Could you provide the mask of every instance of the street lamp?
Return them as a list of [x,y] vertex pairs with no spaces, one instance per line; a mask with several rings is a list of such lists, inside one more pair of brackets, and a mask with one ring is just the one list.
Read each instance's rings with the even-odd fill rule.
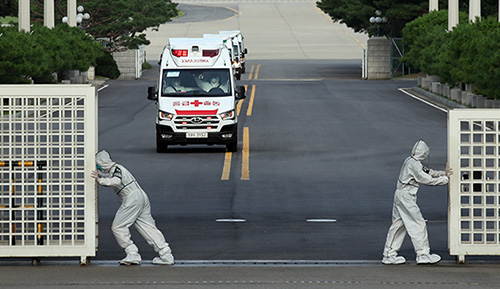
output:
[[[80,5],[77,8],[78,15],[77,13],[76,18],[77,25],[81,24],[84,21],[82,20],[86,20],[90,19],[90,14],[88,13],[83,13],[84,11],[84,7]],[[62,22],[64,23],[68,23],[68,18],[69,17],[65,16],[62,18]]]
[[387,22],[387,18],[385,17],[380,17],[382,16],[382,12],[380,10],[376,10],[375,12],[375,16],[370,17],[369,22],[372,24],[377,25],[377,30],[375,34],[375,36],[381,36],[380,29],[380,25],[381,23],[385,23]]

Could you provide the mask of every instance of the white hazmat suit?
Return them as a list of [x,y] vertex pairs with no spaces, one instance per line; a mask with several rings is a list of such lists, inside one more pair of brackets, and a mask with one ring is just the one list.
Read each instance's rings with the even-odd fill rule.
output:
[[174,259],[171,250],[162,233],[159,231],[151,214],[151,209],[149,200],[147,195],[137,182],[132,174],[123,166],[113,161],[106,150],[101,150],[96,155],[96,162],[98,170],[93,172],[92,175],[100,185],[112,187],[121,200],[121,205],[117,211],[111,227],[113,233],[118,243],[126,252],[126,257],[119,262],[123,265],[137,265],[141,263],[141,257],[136,246],[131,239],[130,228],[133,224],[141,235],[142,235],[149,245],[153,246],[154,250],[160,254],[152,260],[154,264],[170,265],[174,263]]
[[439,262],[441,258],[438,254],[430,254],[430,249],[427,232],[426,223],[417,204],[417,193],[419,188],[419,184],[432,185],[445,185],[449,183],[448,175],[451,174],[451,168],[446,171],[438,171],[425,168],[420,161],[426,159],[429,153],[429,148],[425,142],[421,140],[414,145],[411,155],[404,162],[399,176],[395,193],[392,214],[392,224],[389,229],[383,254],[382,264],[402,264],[406,262],[405,258],[396,254],[401,247],[407,231],[411,239],[417,256],[417,264],[433,264]]

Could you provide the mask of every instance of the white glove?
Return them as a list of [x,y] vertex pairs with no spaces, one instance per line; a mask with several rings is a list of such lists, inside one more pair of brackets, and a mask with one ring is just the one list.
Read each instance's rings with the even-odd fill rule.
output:
[[453,174],[453,169],[448,167],[445,172],[446,172],[446,176],[449,177]]
[[98,175],[98,172],[94,170],[94,171],[91,172],[91,177],[93,178],[98,182],[99,182],[99,178],[100,179]]

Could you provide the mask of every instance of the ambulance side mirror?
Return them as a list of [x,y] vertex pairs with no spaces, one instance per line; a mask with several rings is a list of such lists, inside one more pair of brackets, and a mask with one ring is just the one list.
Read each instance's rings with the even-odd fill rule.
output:
[[245,99],[246,97],[245,91],[245,87],[243,86],[237,86],[236,89],[236,99]]
[[157,92],[156,87],[152,86],[153,87],[148,87],[148,94],[147,99],[150,100],[156,101],[158,100],[158,96]]
[[244,52],[242,53],[247,54],[248,52],[247,48],[244,48]]

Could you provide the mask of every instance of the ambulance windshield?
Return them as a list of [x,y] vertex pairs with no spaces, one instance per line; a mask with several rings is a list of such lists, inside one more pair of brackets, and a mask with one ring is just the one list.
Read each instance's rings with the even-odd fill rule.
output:
[[163,72],[161,92],[161,96],[173,96],[177,97],[182,96],[192,96],[196,95],[211,96],[230,96],[232,92],[230,70],[228,69],[179,69],[169,70],[165,69]]

